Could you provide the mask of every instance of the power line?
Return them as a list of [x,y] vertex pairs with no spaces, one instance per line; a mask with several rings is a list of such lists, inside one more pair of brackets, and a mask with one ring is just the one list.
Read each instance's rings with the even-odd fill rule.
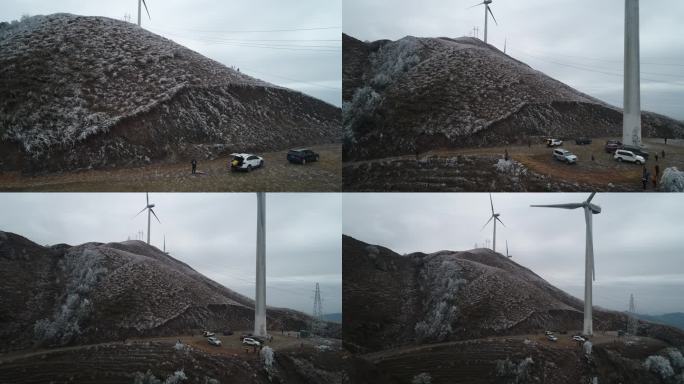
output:
[[224,33],[228,34],[245,33],[270,33],[310,31],[321,30],[327,30],[342,29],[342,26],[329,26],[319,27],[303,28],[283,29],[261,30],[199,30],[187,28],[180,28],[168,26],[166,26],[175,30],[182,30],[194,32],[215,33]]
[[[611,72],[589,68],[578,65],[574,65],[541,58],[537,56],[515,49],[518,52],[535,59],[554,64],[558,65],[572,68],[592,72],[599,73],[611,76],[619,77],[623,77],[623,74],[619,73]],[[672,85],[679,85],[684,86],[684,83],[668,81],[646,78],[641,76],[641,79],[651,82],[658,83],[662,83]]]

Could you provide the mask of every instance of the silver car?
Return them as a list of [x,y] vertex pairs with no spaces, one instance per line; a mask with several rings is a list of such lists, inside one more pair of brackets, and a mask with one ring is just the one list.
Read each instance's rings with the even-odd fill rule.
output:
[[577,156],[573,154],[569,151],[561,148],[558,148],[553,150],[553,157],[557,160],[565,162],[569,164],[575,164],[577,161]]

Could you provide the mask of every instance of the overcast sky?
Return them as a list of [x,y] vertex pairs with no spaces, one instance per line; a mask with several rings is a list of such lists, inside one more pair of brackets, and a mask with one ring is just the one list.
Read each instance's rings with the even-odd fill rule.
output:
[[[489,19],[488,42],[502,50],[506,41],[508,54],[567,84],[616,106],[622,108],[624,27],[624,0],[494,0],[491,9],[498,23],[498,27]],[[362,40],[399,39],[408,35],[423,37],[454,37],[469,36],[475,26],[479,27],[479,36],[483,39],[484,21],[484,6],[469,8],[479,0],[422,0],[343,0],[343,32]],[[642,109],[661,113],[684,121],[684,21],[684,1],[678,0],[640,1],[641,87]]]
[[[285,2],[278,0],[225,1],[217,0],[145,0],[150,11],[151,21],[143,9],[142,26],[150,31],[162,35],[225,65],[239,67],[242,72],[275,84],[298,90],[338,106],[341,106],[341,0],[301,0]],[[137,22],[137,1],[29,0],[3,0],[0,12],[0,21],[19,19],[23,14],[44,15],[61,12],[92,16],[103,16],[123,20],[125,14],[130,14],[132,22]],[[275,30],[279,32],[253,32]]]
[[[267,305],[292,308],[308,313],[312,313],[315,283],[320,282],[324,313],[341,312],[341,199],[339,194],[327,193],[270,194],[266,195],[266,215]],[[254,299],[255,291],[256,211],[256,193],[237,193],[219,194],[197,193],[175,194],[151,193],[149,198],[162,224],[152,218],[151,243],[162,250],[165,233],[167,250],[175,258],[188,264],[197,271],[227,287]],[[138,230],[147,231],[147,218],[145,213],[135,216],[145,205],[145,195],[121,193],[109,194],[94,193],[76,194],[42,193],[2,193],[0,197],[0,230],[19,234],[41,245],[64,243],[76,245],[88,242],[110,242],[125,241],[129,236],[134,239]]]
[[[596,277],[594,285],[594,304],[616,310],[628,310],[630,292],[634,294],[637,310],[643,313],[684,312],[684,219],[684,194],[604,194],[598,193],[592,202],[602,207],[602,213],[593,216]],[[492,237],[491,223],[481,230],[491,214],[489,195],[485,193],[475,194],[458,193],[448,194],[352,194],[343,194],[343,232],[364,242],[381,245],[401,254],[417,251],[429,253],[441,250],[468,250]],[[584,211],[529,207],[530,204],[548,204],[582,202],[590,195],[553,193],[543,194],[492,194],[495,209],[506,226],[497,225],[497,252],[505,253],[506,239],[514,261],[530,269],[552,284],[583,299],[585,244]]]

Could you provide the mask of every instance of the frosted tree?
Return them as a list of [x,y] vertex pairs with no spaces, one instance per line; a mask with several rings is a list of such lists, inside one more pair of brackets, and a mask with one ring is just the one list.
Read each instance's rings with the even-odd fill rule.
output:
[[432,379],[430,374],[425,372],[419,374],[414,376],[411,382],[411,384],[430,384],[432,383]]
[[648,370],[657,374],[662,378],[666,379],[674,375],[674,371],[668,359],[658,355],[653,356],[649,356],[644,363],[644,367]]
[[260,354],[265,367],[270,368],[272,367],[274,359],[274,353],[271,347],[266,346],[261,350]]

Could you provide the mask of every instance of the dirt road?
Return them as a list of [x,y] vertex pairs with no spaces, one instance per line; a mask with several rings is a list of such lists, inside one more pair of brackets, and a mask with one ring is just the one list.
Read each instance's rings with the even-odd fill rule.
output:
[[341,160],[341,144],[309,147],[320,154],[320,161],[303,165],[289,163],[286,159],[287,150],[260,154],[264,158],[265,166],[249,173],[229,172],[227,158],[198,162],[196,176],[191,173],[190,163],[154,164],[137,168],[92,170],[36,176],[25,176],[18,172],[10,172],[0,173],[0,191],[47,191],[64,192],[68,191],[127,192],[141,191],[188,192],[195,191],[210,192],[233,191],[339,191],[342,183]]

